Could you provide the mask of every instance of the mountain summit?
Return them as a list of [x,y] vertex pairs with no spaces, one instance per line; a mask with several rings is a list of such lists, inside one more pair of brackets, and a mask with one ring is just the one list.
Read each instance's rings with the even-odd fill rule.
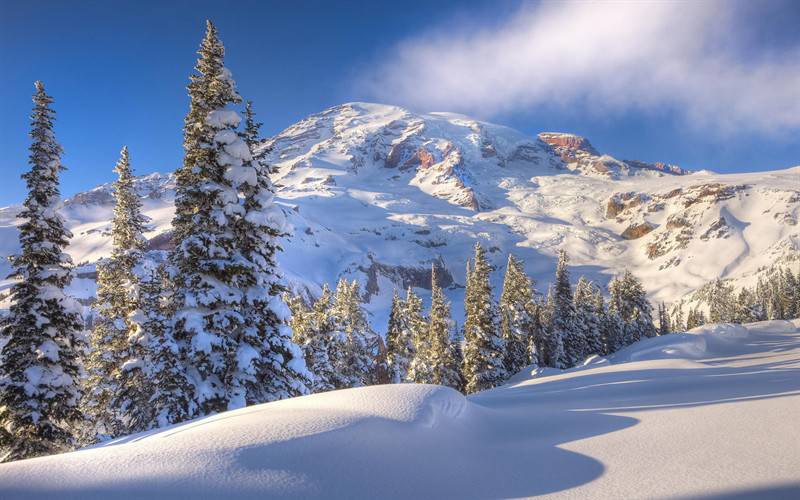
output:
[[[463,270],[476,239],[484,245],[495,268],[501,269],[509,251],[523,259],[540,292],[546,290],[558,250],[565,247],[578,271],[602,285],[626,267],[643,279],[654,300],[672,303],[719,276],[751,285],[762,267],[796,261],[800,244],[800,170],[796,169],[748,174],[691,173],[673,165],[622,160],[600,154],[587,139],[569,134],[544,133],[534,138],[510,128],[451,113],[417,114],[396,106],[350,102],[328,109],[297,122],[263,143],[276,170],[277,197],[294,229],[284,241],[280,261],[294,289],[317,294],[319,285],[342,276],[360,279],[375,329],[383,330],[393,289],[414,286],[423,294],[429,285],[431,263],[436,265],[450,301],[461,304],[464,280]],[[111,252],[107,232],[111,215],[110,184],[67,199],[63,212],[74,235],[69,251],[81,265],[73,292],[88,302],[94,294],[94,262]],[[174,177],[154,173],[136,181],[146,214],[153,219],[149,236],[151,249],[166,249],[170,243]],[[16,207],[0,208],[0,255],[16,252]],[[494,273],[495,287],[500,285],[501,273]]]

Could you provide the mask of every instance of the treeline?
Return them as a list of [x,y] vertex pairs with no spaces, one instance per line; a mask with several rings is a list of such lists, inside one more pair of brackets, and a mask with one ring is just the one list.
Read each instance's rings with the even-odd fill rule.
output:
[[31,124],[30,171],[23,175],[29,192],[20,215],[20,254],[12,258],[14,282],[9,313],[2,323],[0,358],[0,462],[71,450],[75,447],[244,406],[308,393],[312,378],[288,327],[289,312],[281,297],[285,290],[275,257],[285,225],[283,211],[275,205],[270,166],[265,161],[251,104],[246,103],[244,125],[234,106],[242,103],[229,70],[224,67],[224,48],[213,25],[209,22],[189,85],[190,108],[184,126],[184,162],[176,173],[175,215],[172,224],[175,247],[163,260],[145,252],[146,219],[141,212],[141,201],[135,192],[128,150],[124,147],[115,169],[118,176],[113,189],[115,204],[111,233],[112,255],[97,265],[96,321],[85,339],[81,307],[64,292],[71,280],[71,261],[64,251],[71,236],[60,214],[59,178],[62,151],[53,131],[55,112],[41,82],[37,82]]
[[758,321],[792,319],[800,316],[800,268],[796,275],[787,267],[773,266],[761,272],[755,286],[737,288],[720,279],[716,279],[698,290],[694,295],[704,307],[697,306],[690,308],[684,313],[683,303],[679,302],[672,307],[671,318],[677,329],[690,329],[708,323],[730,322],[735,323],[748,323]]
[[663,315],[658,330],[652,321],[652,310],[641,282],[628,271],[608,285],[608,302],[598,286],[581,276],[575,286],[571,284],[566,251],[560,251],[553,284],[545,297],[536,294],[533,280],[525,274],[521,261],[509,254],[501,295],[496,302],[490,282],[491,267],[481,245],[476,243],[474,257],[467,263],[463,329],[457,332],[434,266],[431,272],[431,306],[426,313],[421,298],[410,287],[402,298],[395,290],[387,326],[385,355],[379,348],[361,310],[357,283],[341,280],[334,293],[325,285],[319,299],[309,304],[299,295],[288,298],[292,313],[293,338],[303,351],[307,366],[314,376],[314,392],[364,385],[376,381],[394,383],[425,383],[447,385],[468,394],[498,386],[526,366],[533,364],[541,367],[568,368],[579,364],[592,355],[607,355],[643,338],[669,333],[668,321]]

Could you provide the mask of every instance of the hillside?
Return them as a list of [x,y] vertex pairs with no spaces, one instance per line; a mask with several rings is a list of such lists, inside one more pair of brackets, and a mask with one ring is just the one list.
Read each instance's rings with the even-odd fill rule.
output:
[[685,333],[640,341],[607,359],[593,358],[586,365],[565,372],[521,373],[505,386],[467,397],[444,387],[406,384],[349,389],[249,407],[201,419],[151,433],[131,436],[105,445],[65,454],[0,465],[0,497],[5,499],[64,498],[235,498],[488,498],[545,495],[555,498],[796,498],[800,491],[800,435],[796,432],[800,414],[800,323],[796,320],[737,325],[712,325]]
[[[545,132],[535,139],[508,128],[449,113],[416,114],[394,106],[351,102],[303,119],[267,141],[271,161],[277,165],[278,200],[285,208],[295,232],[285,242],[280,261],[294,289],[316,293],[321,282],[334,282],[341,276],[360,279],[374,328],[383,330],[393,287],[428,287],[431,262],[440,266],[449,298],[459,305],[463,292],[463,269],[476,240],[488,247],[495,268],[502,269],[509,251],[523,258],[540,291],[545,291],[552,276],[557,250],[567,248],[574,271],[604,284],[627,265],[643,280],[653,300],[673,302],[718,276],[749,284],[763,266],[797,262],[800,248],[800,167],[780,171],[725,175],[708,172],[688,172],[675,165],[616,159],[598,152],[585,137]],[[93,263],[110,252],[110,239],[102,235],[109,227],[112,197],[108,184],[66,200],[64,213],[74,234],[69,252],[80,266],[72,291],[88,303],[93,295]],[[173,176],[153,174],[138,180],[146,214],[152,218],[151,248],[168,249],[174,183]],[[0,256],[16,250],[15,207],[0,208]],[[495,286],[501,285],[502,273],[494,273]],[[0,272],[4,276],[9,268],[2,262]],[[10,284],[0,282],[0,295]]]

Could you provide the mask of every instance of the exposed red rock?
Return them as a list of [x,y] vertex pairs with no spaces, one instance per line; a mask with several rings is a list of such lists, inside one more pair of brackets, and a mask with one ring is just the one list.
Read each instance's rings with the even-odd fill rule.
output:
[[557,149],[562,148],[574,152],[580,151],[593,155],[600,155],[598,153],[586,138],[574,134],[558,133],[545,132],[539,134],[538,137],[544,142],[556,148],[558,153],[562,153]]
[[632,240],[640,238],[645,235],[651,232],[655,227],[645,221],[644,223],[634,224],[628,227],[621,235],[624,239]]

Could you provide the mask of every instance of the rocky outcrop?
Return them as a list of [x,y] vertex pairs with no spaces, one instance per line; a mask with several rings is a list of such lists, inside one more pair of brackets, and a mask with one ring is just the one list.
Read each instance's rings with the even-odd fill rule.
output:
[[606,209],[606,217],[609,219],[613,219],[628,209],[642,205],[647,199],[647,195],[639,193],[629,192],[625,193],[616,193],[609,198]]
[[574,134],[545,132],[538,135],[539,139],[552,147],[566,162],[574,161],[580,152],[595,156],[600,156],[600,154],[591,144],[586,138]]
[[430,290],[431,286],[431,263],[436,267],[439,285],[444,288],[448,288],[455,284],[452,275],[446,267],[440,256],[435,262],[413,267],[385,264],[376,260],[370,255],[370,264],[367,268],[362,266],[358,269],[367,275],[364,300],[369,303],[370,297],[379,293],[378,277],[383,275],[403,290],[409,287],[420,288]]
[[653,229],[656,227],[646,222],[641,222],[643,223],[632,224],[623,231],[621,237],[628,240],[638,239],[653,231]]

